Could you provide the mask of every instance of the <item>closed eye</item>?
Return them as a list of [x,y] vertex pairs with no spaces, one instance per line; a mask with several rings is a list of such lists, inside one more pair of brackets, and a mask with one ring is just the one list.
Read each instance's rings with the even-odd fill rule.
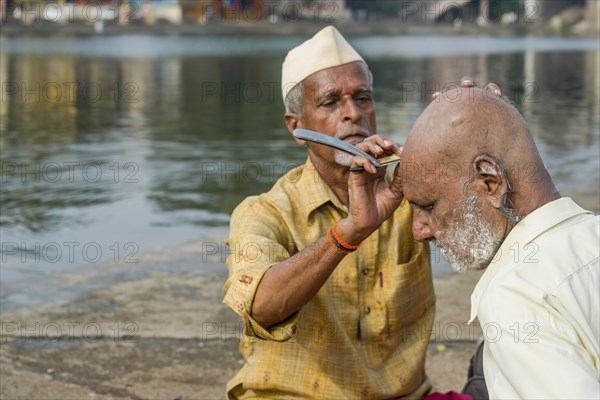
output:
[[424,205],[420,205],[413,202],[409,202],[412,206],[422,211],[424,211],[429,212],[433,210],[435,203],[432,203]]
[[424,211],[429,211],[433,210],[434,206],[434,204],[429,204],[431,205],[421,206],[416,206],[420,209]]

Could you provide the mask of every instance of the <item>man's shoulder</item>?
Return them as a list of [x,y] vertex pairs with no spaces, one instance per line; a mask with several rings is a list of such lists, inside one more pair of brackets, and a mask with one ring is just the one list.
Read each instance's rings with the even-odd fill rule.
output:
[[253,215],[263,212],[271,212],[279,214],[291,207],[292,199],[299,194],[298,183],[302,175],[303,165],[300,165],[291,169],[279,178],[268,191],[260,194],[247,197],[234,209],[233,216],[243,215],[249,213]]
[[534,241],[544,246],[544,251],[541,255],[549,261],[561,256],[566,260],[572,260],[585,263],[599,257],[600,251],[600,216],[588,214],[580,214],[552,228]]
[[588,214],[579,214],[555,226],[523,243],[516,242],[503,244],[501,249],[505,254],[497,254],[503,271],[499,272],[495,280],[497,283],[517,277],[541,285],[550,285],[548,289],[575,273],[598,258],[600,254],[600,217]]
[[[554,215],[545,214],[546,219],[553,222],[552,226],[539,233],[528,243],[536,250],[538,257],[546,263],[554,265],[554,268],[566,268],[565,272],[570,274],[572,269],[588,263],[600,254],[600,217],[584,210],[569,198],[562,198],[546,206],[555,206],[550,210]],[[556,205],[562,206],[559,210]],[[543,223],[542,219],[538,222]]]
[[[554,297],[559,301],[570,301],[577,298],[584,299],[593,297],[598,289],[588,282],[598,280],[599,245],[599,217],[587,214],[578,216],[548,231],[529,242],[524,244],[515,243],[509,247],[503,247],[509,253],[502,255],[502,263],[498,272],[490,283],[482,297],[482,302],[494,317],[500,319],[504,316],[514,316],[516,309],[521,316],[530,315],[548,315],[544,311],[548,296]],[[573,292],[564,288],[577,287],[577,291]]]
[[588,214],[580,214],[554,227],[528,243],[523,247],[524,251],[519,254],[512,254],[516,259],[520,273],[540,283],[546,291],[552,292],[567,279],[571,279],[578,274],[585,274],[585,272],[594,261],[598,261],[600,254],[600,217]]

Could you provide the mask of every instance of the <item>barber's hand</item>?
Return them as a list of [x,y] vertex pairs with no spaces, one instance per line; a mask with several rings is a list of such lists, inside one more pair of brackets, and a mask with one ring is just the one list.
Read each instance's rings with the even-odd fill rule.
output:
[[[491,82],[482,87],[484,90],[488,90],[498,97],[502,97],[502,93],[500,87],[495,83]],[[471,77],[466,76],[461,79],[460,87],[465,88],[471,88],[479,86]],[[440,96],[441,92],[435,92],[432,96],[432,100],[436,100]]]
[[[392,182],[388,183],[385,177],[387,168],[376,168],[370,161],[363,157],[357,156],[353,158],[352,167],[364,167],[363,171],[350,173],[348,184],[349,188],[349,210],[348,217],[339,222],[336,228],[341,237],[347,242],[353,245],[359,244],[378,228],[386,220],[390,217],[400,204],[403,198],[400,176],[400,169],[399,164],[395,170]],[[360,149],[376,156],[396,154],[400,157],[402,150],[401,146],[393,143],[382,135],[375,135],[368,138],[361,144],[357,145]]]

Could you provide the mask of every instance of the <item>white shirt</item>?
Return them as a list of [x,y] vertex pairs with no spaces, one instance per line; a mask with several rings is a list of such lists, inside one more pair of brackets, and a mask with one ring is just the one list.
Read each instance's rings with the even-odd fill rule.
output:
[[599,365],[600,305],[600,217],[582,209],[569,198],[561,198],[534,211],[515,226],[506,238],[492,262],[478,283],[472,295],[471,321],[478,317],[486,341],[483,354],[484,374],[491,399],[600,399],[600,369]]

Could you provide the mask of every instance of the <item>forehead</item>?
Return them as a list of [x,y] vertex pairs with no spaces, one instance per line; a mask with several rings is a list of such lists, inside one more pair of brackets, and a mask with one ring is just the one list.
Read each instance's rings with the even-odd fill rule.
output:
[[[443,198],[453,198],[456,196],[461,196],[462,190],[462,186],[465,180],[461,170],[457,165],[439,162],[434,159],[429,161],[419,160],[409,156],[405,158],[403,153],[403,159],[401,162],[401,176],[404,194],[407,201],[420,203],[431,202]],[[428,158],[424,154],[424,158]]]
[[[435,196],[435,192],[439,189],[435,185],[435,173],[433,169],[426,169],[432,167],[428,167],[422,163],[418,163],[403,159],[401,162],[401,175],[404,194],[408,201],[419,200],[430,200]],[[424,174],[421,172],[426,170],[430,173]]]
[[401,176],[405,197],[410,201],[422,198],[432,199],[441,188],[435,184],[439,182],[441,162],[444,156],[440,154],[438,145],[432,137],[431,131],[432,127],[428,118],[424,118],[424,112],[417,120],[412,127],[403,149],[401,164]]
[[340,90],[353,90],[360,87],[370,87],[370,82],[368,70],[365,64],[361,62],[353,62],[343,65],[329,68],[316,72],[305,79],[304,83],[305,89],[319,93],[329,92],[333,89]]

